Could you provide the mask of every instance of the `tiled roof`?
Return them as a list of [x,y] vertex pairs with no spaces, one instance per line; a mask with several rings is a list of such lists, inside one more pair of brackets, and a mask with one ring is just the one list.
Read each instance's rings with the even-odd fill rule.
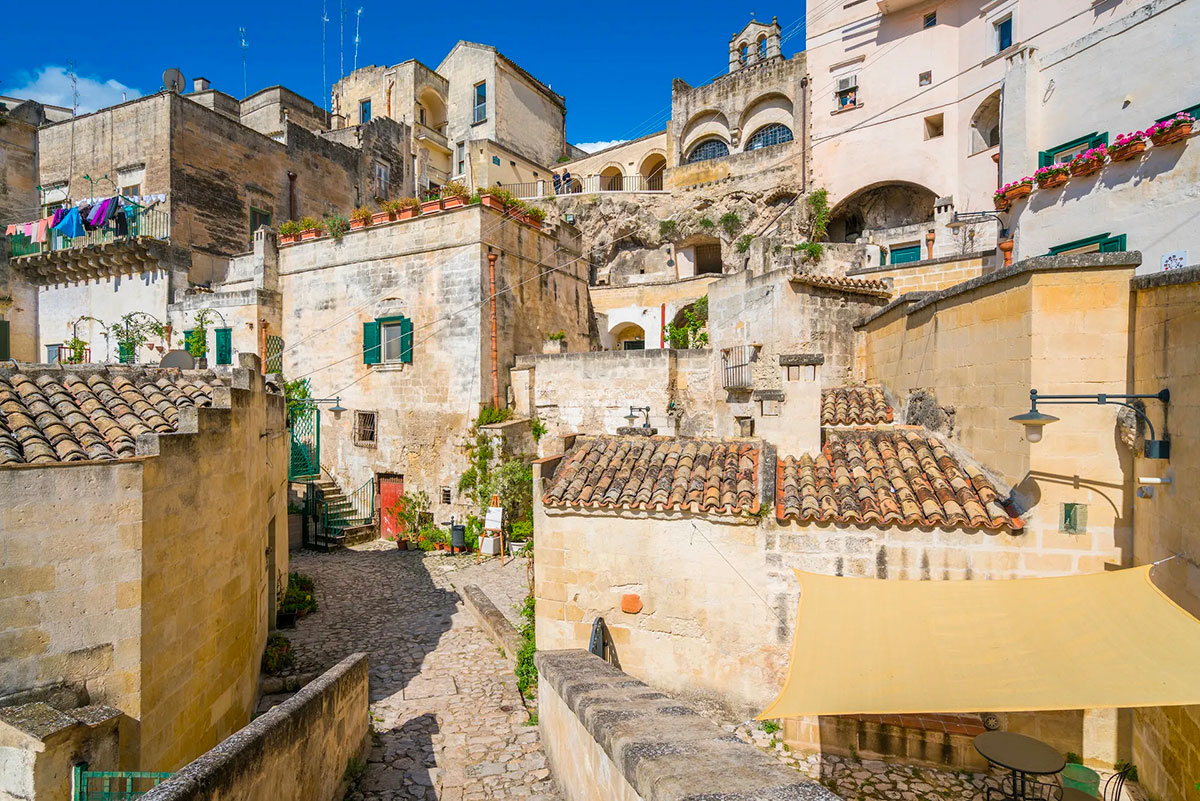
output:
[[920,430],[856,431],[831,436],[821,455],[778,460],[776,512],[778,518],[826,522],[895,524],[952,528],[1019,529],[1024,525],[1020,518],[1011,516],[1003,506],[1000,494],[989,480],[975,465],[960,463],[939,441]]
[[625,508],[661,510],[686,508],[696,512],[733,514],[757,512],[760,506],[757,475],[760,449],[755,441],[632,436],[580,437],[577,445],[564,459],[543,499],[546,506],[578,506],[596,508]]
[[0,465],[24,463],[36,464],[134,457],[138,434],[170,432],[177,428],[180,407],[212,405],[212,385],[204,380],[154,368],[131,368],[113,367],[90,371],[47,369],[27,371],[0,369]]
[[879,297],[890,298],[893,293],[888,284],[879,280],[820,275],[801,271],[791,273],[790,280],[794,282],[820,287]]
[[873,425],[893,422],[893,410],[879,386],[854,386],[823,389],[821,400],[821,424],[826,426],[835,425]]

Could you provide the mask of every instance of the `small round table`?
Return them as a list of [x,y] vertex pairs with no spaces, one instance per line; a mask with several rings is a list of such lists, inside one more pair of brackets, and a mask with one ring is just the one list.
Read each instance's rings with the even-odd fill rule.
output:
[[977,736],[973,742],[978,753],[990,762],[1012,771],[1014,797],[1020,801],[1025,799],[1026,784],[1025,775],[1046,775],[1060,773],[1066,765],[1066,759],[1049,745],[1031,737],[1010,732],[990,731]]

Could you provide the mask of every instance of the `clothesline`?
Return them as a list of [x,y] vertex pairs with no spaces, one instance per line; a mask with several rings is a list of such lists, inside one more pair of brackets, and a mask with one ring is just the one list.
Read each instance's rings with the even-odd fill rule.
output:
[[[125,202],[138,206],[144,211],[159,203],[165,202],[167,197],[165,193],[155,193],[153,194],[126,196],[128,195],[95,197],[76,200],[68,200],[64,202],[62,208],[93,206],[102,201],[114,197],[119,197]],[[33,223],[45,218],[40,218],[14,223],[18,226],[28,223]],[[33,209],[27,209],[25,213],[40,212],[44,206],[40,206]]]
[[8,224],[5,235],[23,235],[35,243],[46,243],[50,230],[57,231],[65,236],[73,238],[83,236],[89,232],[105,226],[110,220],[114,221],[117,236],[128,235],[130,217],[136,217],[138,211],[131,198],[120,196],[111,196],[90,205],[83,203],[73,206],[65,206],[55,209],[52,214],[38,220]]

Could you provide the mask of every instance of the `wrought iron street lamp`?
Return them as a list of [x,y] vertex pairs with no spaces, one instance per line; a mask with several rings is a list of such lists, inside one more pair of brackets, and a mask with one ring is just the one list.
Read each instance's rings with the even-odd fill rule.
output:
[[327,403],[331,402],[335,404],[328,410],[334,413],[346,412],[346,408],[342,407],[340,403],[340,396],[333,398],[304,398],[299,402],[306,403]]
[[635,426],[639,412],[644,415],[644,420],[642,428],[646,429],[650,428],[649,416],[650,406],[637,407],[639,406],[630,406],[630,413],[624,417],[631,429]]
[[981,223],[987,220],[994,220],[1000,223],[1002,236],[1007,235],[1007,230],[1002,219],[995,212],[983,211],[976,212],[954,212],[951,221],[946,224],[946,228],[953,230],[957,230],[967,226]]
[[1127,401],[1143,399],[1156,399],[1165,404],[1169,403],[1170,395],[1168,388],[1152,394],[1113,394],[1101,393],[1094,395],[1040,395],[1036,389],[1030,389],[1031,408],[1028,412],[1011,417],[1010,420],[1024,425],[1026,439],[1033,444],[1042,440],[1044,426],[1061,419],[1038,411],[1038,404],[1079,405],[1118,405],[1130,409],[1147,424],[1149,437],[1144,444],[1144,457],[1152,459],[1169,459],[1170,440],[1157,440],[1153,423],[1141,408]]

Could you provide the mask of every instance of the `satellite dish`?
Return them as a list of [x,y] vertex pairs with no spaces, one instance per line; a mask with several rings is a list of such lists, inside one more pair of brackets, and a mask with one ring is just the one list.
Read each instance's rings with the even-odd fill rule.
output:
[[176,349],[168,352],[160,362],[159,366],[164,368],[195,369],[195,359],[188,351],[180,349]]
[[184,77],[181,71],[176,68],[170,68],[164,71],[162,78],[164,88],[169,91],[180,93],[184,92]]

